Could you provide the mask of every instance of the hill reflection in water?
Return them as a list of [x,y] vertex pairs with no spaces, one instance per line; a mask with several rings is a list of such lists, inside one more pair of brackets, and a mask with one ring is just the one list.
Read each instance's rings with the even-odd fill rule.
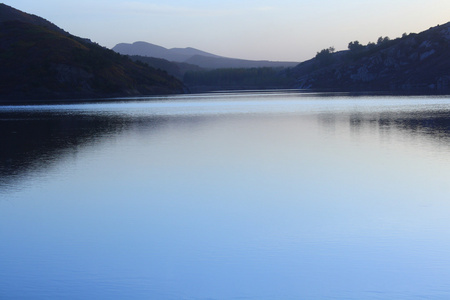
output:
[[[89,112],[90,111],[50,111],[32,110],[18,111],[6,109],[0,112],[0,139],[2,143],[0,150],[0,186],[8,185],[32,172],[44,172],[64,157],[76,155],[80,148],[94,145],[128,132],[135,131],[149,133],[171,123],[200,123],[208,120],[207,116],[200,116],[192,115],[188,116],[152,115],[138,115],[140,116]],[[339,112],[328,111],[312,112],[317,118],[320,124],[326,128],[348,124],[354,133],[364,129],[376,130],[381,134],[388,134],[393,131],[402,131],[405,136],[444,147],[450,147],[450,108],[446,109],[441,108],[436,110],[414,111],[360,112]]]
[[166,118],[157,116],[134,118],[112,115],[95,115],[59,112],[0,112],[0,139],[2,143],[0,150],[0,187],[11,184],[32,173],[41,173],[56,164],[65,157],[76,156],[78,151],[84,147],[91,147],[115,137],[130,130],[136,130],[140,131],[155,130],[167,122]]

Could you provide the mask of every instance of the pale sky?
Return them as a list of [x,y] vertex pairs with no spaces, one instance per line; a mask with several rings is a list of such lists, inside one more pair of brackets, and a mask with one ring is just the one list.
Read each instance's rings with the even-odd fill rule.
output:
[[120,42],[131,43],[137,41],[144,41],[168,48],[179,47],[192,47],[219,55],[236,58],[266,60],[304,61],[313,57],[319,50],[333,46],[338,50],[346,49],[349,42],[357,40],[361,43],[376,42],[379,36],[399,37],[404,33],[419,32],[450,21],[450,0],[290,0],[165,0],[137,0],[133,1],[119,0],[15,0],[3,2],[22,11],[43,17],[74,35],[90,39],[106,47],[111,48]]

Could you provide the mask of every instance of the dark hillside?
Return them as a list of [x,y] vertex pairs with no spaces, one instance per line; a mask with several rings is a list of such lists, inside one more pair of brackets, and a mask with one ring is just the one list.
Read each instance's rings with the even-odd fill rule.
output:
[[173,76],[180,80],[182,80],[185,73],[189,71],[199,71],[203,69],[198,66],[186,63],[169,61],[164,59],[152,57],[134,55],[129,57],[136,62],[140,62],[146,64],[151,67],[162,70],[166,71],[168,74]]
[[70,35],[49,22],[35,16],[25,14],[5,5],[0,5],[0,12],[0,73],[0,99],[4,101],[22,100],[91,98],[174,93],[179,93],[183,91],[182,83],[166,73],[144,65],[135,63],[126,57],[84,39]]
[[45,19],[35,15],[25,13],[21,11],[15,9],[0,2],[0,18],[1,22],[12,21],[18,21],[35,25],[41,26],[54,31],[58,31],[62,33],[69,34],[54,24]]
[[266,67],[264,68],[232,68],[209,70],[192,71],[188,72],[184,75],[184,82],[189,88],[193,92],[218,91],[223,90],[254,90],[277,89],[284,89],[289,88],[294,84],[295,80],[289,73],[287,69],[283,68],[272,68]]
[[410,91],[441,92],[450,90],[450,23],[447,24],[435,27],[418,34],[410,34],[394,40],[380,38],[377,44],[371,43],[365,46],[360,44],[356,41],[349,44],[349,50],[333,53],[332,49],[325,49],[319,52],[313,59],[300,64],[291,71],[298,80],[297,87],[303,88],[341,90],[347,91],[360,90]]

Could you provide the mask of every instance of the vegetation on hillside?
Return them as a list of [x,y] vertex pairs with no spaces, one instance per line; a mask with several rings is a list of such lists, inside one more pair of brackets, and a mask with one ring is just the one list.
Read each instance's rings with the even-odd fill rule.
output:
[[[56,30],[52,27],[39,25],[43,22],[28,21],[42,18],[25,14],[26,18],[5,21],[0,19],[0,85],[0,100],[29,99],[57,99],[80,98],[114,97],[120,96],[177,93],[184,92],[182,83],[163,71],[140,64],[136,64],[128,58],[87,40],[73,36],[61,30]],[[0,16],[9,16],[17,11],[2,4],[0,8]]]
[[273,68],[265,67],[263,68],[235,68],[194,71],[187,72],[184,76],[184,82],[192,91],[213,90],[232,90],[255,89],[265,89],[288,88],[292,86],[295,82],[295,81],[284,68]]
[[180,80],[182,80],[186,72],[191,71],[198,71],[203,69],[198,66],[186,63],[178,62],[174,62],[163,59],[152,57],[141,56],[137,55],[129,56],[131,60],[137,63],[143,64],[153,68],[166,71],[170,75],[175,77]]
[[335,53],[335,49],[334,47],[331,47],[324,49],[317,53],[315,57],[316,60],[320,67],[321,66],[326,66],[331,64],[335,61],[335,57],[333,55],[334,51]]

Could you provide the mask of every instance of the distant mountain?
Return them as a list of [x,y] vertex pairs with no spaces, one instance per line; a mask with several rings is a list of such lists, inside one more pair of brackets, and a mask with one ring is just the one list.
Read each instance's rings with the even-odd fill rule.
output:
[[281,67],[276,68],[268,67],[252,68],[254,67],[240,68],[231,68],[208,69],[202,68],[196,65],[180,62],[175,62],[157,58],[134,55],[129,57],[134,61],[147,64],[152,67],[166,71],[169,74],[183,81],[189,91],[197,93],[202,92],[220,91],[229,90],[253,90],[276,89],[283,89],[290,88],[295,84],[295,80],[289,73],[289,69]]
[[134,55],[150,57],[165,59],[165,60],[179,62],[184,62],[193,56],[198,55],[209,57],[220,57],[213,54],[208,53],[194,48],[175,48],[169,49],[156,45],[150,43],[144,42],[139,41],[132,44],[122,43],[116,45],[112,50],[124,55]]
[[357,90],[411,91],[428,92],[450,91],[450,23],[435,27],[418,34],[410,34],[394,40],[387,38],[380,38],[377,44],[371,42],[367,45],[360,45],[357,41],[349,43],[349,50],[333,53],[332,49],[325,49],[319,52],[315,58],[300,64],[291,70],[291,74],[297,79],[297,87],[302,88],[352,91]]
[[165,72],[140,64],[135,63],[128,58],[96,44],[88,40],[73,36],[46,20],[37,16],[24,13],[4,4],[0,4],[0,70],[0,101],[13,101],[19,99],[33,100],[44,99],[73,99],[157,94],[178,93],[183,92],[183,84]]
[[189,58],[197,55],[207,57],[222,57],[220,56],[203,51],[190,47],[186,47],[188,48],[174,48],[170,49],[171,52],[180,54],[185,56]]
[[291,67],[296,66],[299,62],[284,62],[262,61],[245,60],[241,59],[223,57],[193,48],[177,48],[167,49],[163,47],[144,42],[136,42],[132,44],[120,43],[111,49],[123,55],[135,55],[159,58],[164,59],[169,61],[180,62],[196,65],[202,68],[210,69],[227,68],[246,68],[269,67]]
[[287,67],[292,67],[296,66],[299,62],[282,62],[262,60],[258,61],[252,60],[247,60],[230,58],[222,57],[208,57],[199,55],[195,55],[186,60],[185,62],[190,64],[197,65],[203,68],[208,69],[234,68],[261,68],[268,67],[272,68]]

